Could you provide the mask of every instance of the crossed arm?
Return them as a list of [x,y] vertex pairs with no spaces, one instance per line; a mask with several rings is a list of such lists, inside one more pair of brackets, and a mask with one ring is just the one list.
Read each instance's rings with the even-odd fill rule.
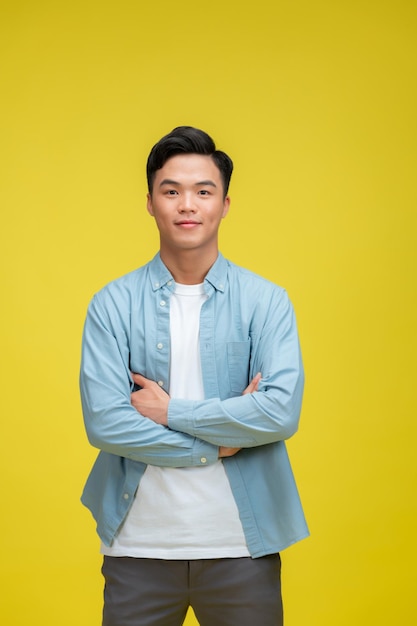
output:
[[[213,398],[195,402],[171,397],[153,381],[136,374],[132,377],[129,367],[130,348],[126,321],[108,294],[96,296],[90,305],[84,329],[80,386],[85,426],[90,443],[101,451],[149,464],[166,467],[182,467],[200,465],[202,457],[211,463],[220,456],[232,455],[239,449],[260,446],[291,437],[297,429],[303,388],[303,373],[294,316],[288,299],[278,302],[254,345],[251,364],[263,373],[262,380],[257,375],[239,397]],[[130,383],[134,380],[142,388],[131,395]]]
[[[158,424],[168,426],[168,406],[170,398],[168,394],[155,382],[146,378],[140,374],[132,373],[132,377],[135,383],[141,387],[141,389],[131,394],[131,404],[140,414]],[[243,392],[242,395],[256,392],[261,378],[261,373],[257,373]],[[221,446],[219,448],[219,458],[232,456],[238,452],[241,448],[236,448]]]

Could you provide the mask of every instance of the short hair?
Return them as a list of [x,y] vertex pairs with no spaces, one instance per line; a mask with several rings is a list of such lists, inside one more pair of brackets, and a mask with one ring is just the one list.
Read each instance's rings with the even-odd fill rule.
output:
[[233,169],[233,163],[230,157],[225,153],[217,149],[213,140],[207,133],[199,129],[189,126],[179,126],[163,137],[154,145],[148,157],[146,168],[148,187],[149,192],[151,195],[156,171],[162,168],[167,161],[172,157],[181,154],[197,154],[210,156],[219,170],[221,175],[225,197],[227,194]]

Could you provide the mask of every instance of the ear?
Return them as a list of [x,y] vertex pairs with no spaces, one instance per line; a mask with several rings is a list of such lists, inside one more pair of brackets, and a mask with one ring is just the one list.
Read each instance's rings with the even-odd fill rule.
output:
[[147,209],[148,213],[152,216],[154,216],[153,210],[152,199],[151,195],[149,192],[147,195]]
[[225,218],[228,213],[230,206],[230,198],[231,197],[227,196],[226,197],[224,200],[223,212],[222,213],[222,218]]

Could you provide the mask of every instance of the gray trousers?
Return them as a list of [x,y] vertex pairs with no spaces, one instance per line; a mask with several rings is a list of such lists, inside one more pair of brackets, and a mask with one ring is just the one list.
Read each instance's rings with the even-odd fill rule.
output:
[[283,626],[280,574],[281,564],[279,553],[255,559],[241,558],[212,559],[184,561],[105,556],[102,571],[105,581],[104,597],[103,626],[182,626],[189,606],[192,606],[200,626]]

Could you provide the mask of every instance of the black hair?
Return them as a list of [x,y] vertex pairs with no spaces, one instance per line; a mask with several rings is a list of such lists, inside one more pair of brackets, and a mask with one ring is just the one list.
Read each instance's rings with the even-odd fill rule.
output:
[[233,163],[230,157],[225,153],[216,149],[213,139],[205,132],[199,129],[188,126],[180,126],[175,128],[168,134],[161,138],[153,147],[148,157],[146,169],[149,194],[152,194],[152,189],[156,171],[162,168],[167,161],[172,157],[179,154],[197,154],[210,156],[219,170],[221,175],[225,197],[227,194],[233,169]]

